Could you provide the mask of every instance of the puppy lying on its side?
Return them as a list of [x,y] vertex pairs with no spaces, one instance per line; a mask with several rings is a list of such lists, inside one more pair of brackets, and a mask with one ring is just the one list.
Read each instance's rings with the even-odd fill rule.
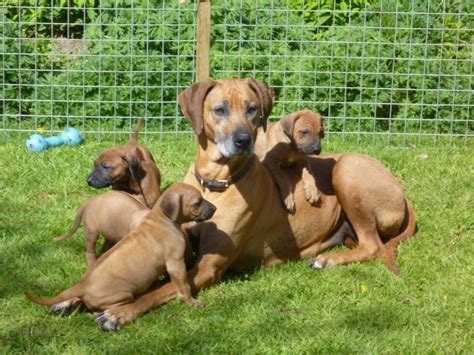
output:
[[[273,177],[279,189],[281,198],[286,209],[293,214],[295,205],[292,191],[289,183],[280,166],[288,166],[300,161],[307,160],[308,155],[317,154],[321,153],[321,146],[320,141],[324,136],[324,130],[322,117],[319,113],[308,110],[302,110],[283,117],[279,122],[275,122],[269,125],[266,132],[260,131],[259,132],[255,146],[255,152],[258,158],[266,165]],[[315,179],[309,163],[307,163],[302,174],[306,200],[312,204],[317,203],[320,198]]]
[[[203,199],[197,188],[181,183],[176,183],[166,190],[153,208],[138,227],[98,259],[91,269],[87,271],[79,283],[51,299],[42,299],[26,293],[26,297],[37,304],[52,305],[78,296],[90,311],[102,311],[131,302],[136,296],[145,292],[156,279],[167,271],[178,292],[179,298],[189,305],[196,306],[202,306],[201,302],[192,297],[190,286],[187,280],[187,274],[184,259],[186,243],[185,237],[180,228],[181,223],[194,221],[199,222],[207,220],[212,217],[216,209],[214,205]],[[105,321],[99,312],[96,316],[96,321],[106,328]]]
[[61,241],[73,236],[81,224],[83,224],[87,263],[89,268],[94,264],[97,258],[96,253],[96,245],[99,235],[103,235],[105,239],[101,254],[109,249],[137,226],[150,211],[147,207],[129,194],[121,191],[110,191],[94,197],[85,202],[78,210],[74,224],[70,231],[60,237],[53,238],[56,241]]

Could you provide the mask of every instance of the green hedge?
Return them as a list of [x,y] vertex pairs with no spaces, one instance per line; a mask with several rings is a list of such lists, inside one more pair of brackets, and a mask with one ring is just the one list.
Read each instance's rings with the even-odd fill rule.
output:
[[[472,130],[469,102],[471,93],[472,25],[469,21],[473,10],[470,2],[455,0],[449,2],[419,1],[412,5],[405,1],[353,1],[350,9],[345,1],[242,1],[242,8],[237,1],[217,1],[213,2],[211,64],[213,77],[254,76],[275,87],[278,100],[273,117],[305,107],[317,109],[327,116],[330,131],[361,132],[397,132],[463,134]],[[120,0],[63,0],[54,2],[40,1],[21,1],[23,7],[17,8],[18,1],[6,0],[2,10],[4,39],[1,43],[5,70],[0,74],[4,83],[4,125],[10,128],[32,129],[41,126],[56,129],[69,124],[92,130],[129,129],[129,117],[147,116],[149,130],[189,130],[176,105],[177,94],[193,82],[195,4],[178,5],[178,1],[160,2]]]

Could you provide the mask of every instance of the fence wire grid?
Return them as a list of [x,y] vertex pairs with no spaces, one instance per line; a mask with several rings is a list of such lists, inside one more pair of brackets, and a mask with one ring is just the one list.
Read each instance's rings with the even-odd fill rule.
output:
[[[400,145],[424,143],[442,147],[459,141],[466,146],[473,136],[472,98],[473,32],[474,2],[458,0],[445,1],[342,0],[291,1],[214,0],[212,4],[211,77],[215,79],[233,77],[254,77],[267,83],[275,90],[277,100],[270,119],[275,120],[292,111],[307,108],[323,113],[327,135],[375,139],[381,137]],[[70,125],[82,130],[88,137],[129,134],[138,117],[145,117],[144,135],[191,134],[191,129],[181,114],[177,102],[178,94],[194,82],[196,18],[197,2],[135,0],[67,0],[45,1],[3,0],[1,7],[1,96],[2,130],[7,134],[11,132],[28,133],[35,131],[57,132]]]

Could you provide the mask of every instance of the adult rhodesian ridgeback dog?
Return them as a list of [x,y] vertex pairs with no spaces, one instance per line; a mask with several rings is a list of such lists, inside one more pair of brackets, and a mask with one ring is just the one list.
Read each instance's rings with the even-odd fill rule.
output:
[[293,213],[295,204],[293,193],[289,181],[281,167],[284,166],[290,166],[298,162],[306,161],[302,173],[302,177],[306,200],[314,206],[320,198],[313,172],[308,160],[309,155],[320,154],[321,150],[321,144],[320,140],[324,137],[324,130],[322,117],[318,112],[314,112],[310,110],[301,110],[287,115],[280,119],[280,121],[269,124],[265,133],[262,128],[259,128],[255,147],[255,153],[260,160],[264,163],[272,175],[279,190],[281,198],[286,208],[289,212]]
[[[186,239],[180,227],[182,223],[193,221],[200,222],[205,221],[212,217],[216,209],[214,205],[203,199],[201,194],[195,187],[181,183],[176,183],[166,190],[153,208],[138,227],[98,259],[91,269],[85,274],[79,283],[50,299],[42,299],[26,293],[27,298],[39,304],[50,305],[70,299],[78,296],[88,310],[98,312],[113,308],[127,303],[133,300],[135,296],[145,292],[156,279],[167,271],[177,290],[177,296],[187,304],[193,306],[203,306],[201,302],[192,297],[191,290],[187,280],[187,275],[184,257],[186,245]],[[104,329],[109,329],[109,322],[100,312],[96,316],[96,320]]]
[[143,145],[137,144],[137,139],[139,131],[144,118],[140,118],[128,143],[123,147],[114,147],[104,150],[94,162],[94,168],[87,178],[87,183],[91,186],[98,189],[111,186],[113,190],[118,190],[127,192],[133,195],[150,208],[154,206],[160,195],[160,172],[151,153]]
[[[397,244],[414,233],[415,225],[414,213],[398,182],[379,162],[368,157],[355,155],[326,155],[310,159],[312,171],[318,171],[316,181],[320,194],[320,206],[312,206],[306,201],[300,176],[303,163],[285,171],[294,192],[296,213],[290,215],[281,204],[278,190],[268,170],[253,154],[255,138],[258,126],[265,126],[273,104],[273,91],[262,82],[252,79],[228,79],[224,80],[209,80],[193,85],[180,94],[179,101],[184,115],[190,121],[197,136],[198,148],[196,160],[183,181],[203,190],[204,197],[218,207],[211,221],[190,227],[189,234],[201,238],[196,263],[188,274],[188,280],[194,292],[217,283],[227,269],[240,271],[245,269],[279,264],[291,259],[314,257],[327,248],[342,241],[347,234],[356,234],[359,245],[352,250],[319,255],[311,265],[321,268],[352,262],[384,257],[388,265],[395,271],[394,255]],[[108,322],[108,329],[117,329],[146,311],[178,297],[176,285],[171,282],[136,298],[133,302],[107,310],[102,315]]]
[[94,264],[97,258],[96,253],[96,245],[99,235],[103,235],[105,239],[104,245],[102,249],[102,254],[139,225],[146,215],[150,212],[149,208],[127,193],[122,191],[110,191],[94,197],[82,204],[77,213],[73,227],[66,233],[62,236],[53,239],[56,241],[61,241],[73,236],[81,224],[83,224],[86,249],[87,264],[89,268]]

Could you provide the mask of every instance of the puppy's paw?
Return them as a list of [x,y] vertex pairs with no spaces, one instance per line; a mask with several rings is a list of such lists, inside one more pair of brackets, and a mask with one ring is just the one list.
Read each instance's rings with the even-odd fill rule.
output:
[[60,303],[52,305],[50,309],[50,313],[55,314],[53,315],[67,316],[71,315],[73,313],[77,310],[77,311],[81,311],[85,309],[85,308],[79,298],[75,298],[73,299],[64,301]]
[[284,204],[286,209],[291,213],[294,213],[295,209],[295,205],[294,198],[292,193],[290,193],[284,200]]
[[197,299],[193,298],[188,302],[188,305],[198,308],[202,308],[206,306],[205,303]]
[[119,330],[122,328],[122,324],[120,324],[117,320],[115,316],[109,316],[104,313],[106,312],[103,312],[99,313],[95,313],[95,321],[98,326],[103,330],[106,331],[110,331]]
[[310,185],[311,186],[305,186],[304,188],[306,201],[307,200],[310,204],[315,205],[320,199],[320,194],[318,189],[314,186]]
[[123,305],[114,308],[108,309],[103,312],[99,313],[95,313],[96,322],[101,329],[105,331],[111,331],[120,330],[126,323],[130,322],[136,318],[136,316],[129,305]]

